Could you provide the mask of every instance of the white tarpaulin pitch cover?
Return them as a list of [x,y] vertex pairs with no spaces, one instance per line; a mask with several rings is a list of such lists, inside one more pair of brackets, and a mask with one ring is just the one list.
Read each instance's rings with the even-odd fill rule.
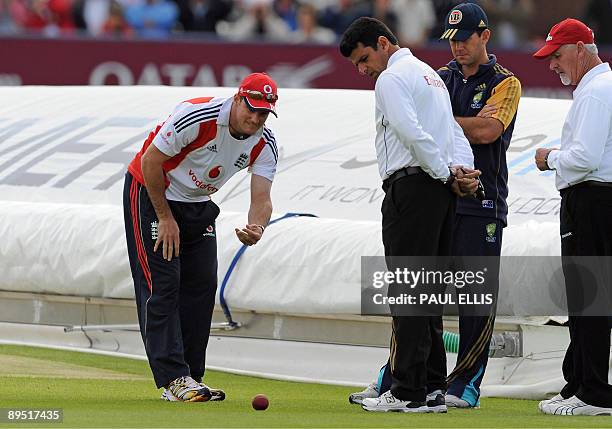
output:
[[[123,228],[122,191],[125,169],[150,131],[180,101],[201,96],[231,96],[235,90],[227,88],[120,87],[21,87],[0,89],[0,233],[0,290],[118,298],[134,297]],[[375,160],[374,141],[374,100],[372,91],[280,89],[279,118],[270,117],[268,124],[275,133],[279,151],[279,163],[272,194],[276,218],[288,212],[310,213],[319,217],[288,218],[268,227],[261,243],[247,250],[237,263],[224,295],[230,307],[275,313],[360,314],[361,256],[383,255],[379,212],[383,194]],[[503,256],[543,256],[560,254],[558,216],[560,201],[551,172],[538,172],[532,160],[536,147],[557,146],[569,101],[522,98],[513,138],[507,154],[510,184],[508,227],[504,231]],[[521,359],[490,364],[484,393],[535,398],[560,387],[560,359],[551,361],[530,363]],[[223,278],[241,245],[232,230],[245,224],[249,200],[249,173],[242,172],[229,181],[212,199],[223,209],[217,223],[219,279]],[[511,285],[500,291],[500,307],[515,309],[545,293],[540,287],[558,266],[529,269],[502,262],[502,285]],[[521,366],[519,382],[509,383],[507,371],[518,374],[513,365]],[[372,362],[372,373],[381,362]]]
[[[226,88],[112,87],[25,87],[0,89],[0,96],[4,102],[0,108],[0,215],[0,269],[0,289],[129,299],[133,294],[123,232],[122,189],[126,167],[150,130],[180,101],[198,96],[231,96],[235,90]],[[310,213],[320,217],[283,220],[270,227],[261,243],[247,250],[234,271],[225,294],[230,307],[285,313],[360,313],[360,256],[383,255],[380,228],[380,207],[383,195],[374,154],[373,91],[280,89],[279,118],[270,117],[268,123],[275,133],[279,151],[278,171],[272,190],[275,216],[290,212]],[[508,151],[510,215],[503,242],[503,255],[558,255],[560,251],[558,228],[559,197],[551,174],[537,171],[532,158],[536,147],[557,145],[569,101],[523,98],[521,102],[512,142]],[[249,173],[243,172],[231,179],[213,198],[223,211],[218,221],[219,276],[221,280],[240,245],[232,230],[245,224],[249,200]],[[511,277],[524,279],[510,291],[501,290],[502,305],[521,305],[514,300],[537,296],[537,278],[520,276],[512,266]]]

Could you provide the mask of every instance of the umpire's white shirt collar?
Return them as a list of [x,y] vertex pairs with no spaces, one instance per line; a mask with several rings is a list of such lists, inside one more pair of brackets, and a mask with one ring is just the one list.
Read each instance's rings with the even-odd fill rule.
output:
[[412,52],[407,48],[401,48],[398,50],[390,56],[387,65],[387,67],[391,66],[392,64],[401,58],[408,55],[412,55]]
[[598,65],[594,67],[585,74],[580,81],[576,88],[573,92],[573,98],[575,98],[579,95],[597,75],[607,72],[611,71],[610,65],[606,62]]

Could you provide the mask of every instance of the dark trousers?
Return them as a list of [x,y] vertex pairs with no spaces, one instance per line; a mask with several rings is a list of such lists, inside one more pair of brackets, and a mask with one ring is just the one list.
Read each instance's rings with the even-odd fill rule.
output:
[[[480,386],[487,366],[489,354],[489,346],[493,331],[495,319],[495,305],[491,306],[489,315],[470,315],[470,309],[463,305],[459,305],[459,348],[456,366],[448,378],[448,393],[465,400],[472,405],[476,405],[480,395]],[[487,259],[487,266],[489,270],[488,278],[494,285],[487,286],[498,290],[499,270],[499,258],[502,245],[503,221],[493,218],[457,214],[455,218],[455,225],[453,245],[453,255],[457,256],[456,260],[461,264],[461,256],[479,256],[492,257]],[[477,270],[479,266],[471,268]]]
[[[429,175],[423,173],[399,178],[388,187],[384,187],[386,194],[382,204],[382,232],[385,255],[388,261],[390,256],[450,256],[452,242],[455,199],[451,192],[440,181],[432,179]],[[446,358],[442,338],[442,316],[392,316],[392,335],[390,349],[390,363],[392,378],[391,391],[396,398],[403,400],[424,401],[428,390],[446,389]]]
[[179,377],[190,375],[199,382],[203,378],[206,350],[209,336],[217,284],[217,263],[215,229],[215,221],[220,209],[211,201],[198,203],[168,202],[180,230],[180,256],[168,261],[163,259],[161,245],[155,253],[153,249],[157,235],[157,217],[145,187],[141,185],[128,173],[125,182],[123,200],[127,245],[134,286],[140,329],[149,362],[157,387],[167,386],[171,381]]
[[[492,306],[490,316],[473,316],[466,312],[466,306],[459,306],[459,327],[460,333],[459,350],[456,367],[448,377],[448,392],[475,405],[480,397],[480,387],[488,361],[489,346],[494,327],[495,310]],[[453,244],[453,255],[462,256],[485,256],[494,258],[499,256],[501,252],[504,223],[498,219],[465,215],[456,215],[454,223]],[[381,369],[379,379],[379,391],[383,393],[391,388],[392,380],[388,362]],[[498,276],[494,274],[488,277],[492,280],[497,280],[496,286],[498,286]],[[492,264],[493,260],[487,260],[487,264]],[[436,389],[429,387],[428,393]]]
[[[576,296],[582,290],[590,286],[584,282],[584,278],[569,262],[572,256],[612,256],[612,188],[592,187],[576,185],[562,191],[560,226],[564,274],[570,310],[572,303],[569,296]],[[567,383],[560,393],[565,399],[574,395],[588,404],[603,407],[612,407],[612,387],[608,382],[610,350],[610,317],[605,315],[591,316],[569,315],[570,342],[563,364],[563,374]],[[603,265],[609,267],[608,258],[601,258]],[[607,282],[611,280],[608,275]]]

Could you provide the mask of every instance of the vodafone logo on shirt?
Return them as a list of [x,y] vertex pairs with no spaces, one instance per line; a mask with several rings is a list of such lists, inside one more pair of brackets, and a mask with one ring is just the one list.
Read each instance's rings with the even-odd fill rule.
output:
[[195,173],[192,169],[189,169],[189,174],[191,178],[195,185],[196,186],[201,189],[206,190],[211,194],[217,192],[218,188],[211,184],[207,183],[205,183],[199,179]]
[[217,165],[209,170],[208,175],[210,179],[216,180],[220,179],[223,175],[224,171],[223,167],[221,165]]
[[206,230],[207,231],[202,234],[205,237],[215,237],[214,227],[212,225],[208,225],[210,226],[207,226]]

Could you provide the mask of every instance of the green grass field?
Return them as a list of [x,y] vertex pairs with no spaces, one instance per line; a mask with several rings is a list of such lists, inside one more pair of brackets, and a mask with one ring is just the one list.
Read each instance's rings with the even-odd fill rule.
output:
[[[131,428],[152,427],[296,427],[344,428],[425,427],[461,428],[466,427],[576,427],[612,427],[612,417],[566,417],[544,416],[537,411],[537,401],[530,401],[484,398],[480,410],[451,410],[445,415],[414,415],[390,413],[369,413],[347,402],[347,396],[355,388],[278,381],[209,371],[206,377],[207,384],[225,389],[228,398],[222,402],[196,403],[170,403],[159,400],[160,393],[153,384],[147,363],[143,361],[39,348],[0,345],[0,408],[63,408],[64,423],[46,424],[0,423],[0,427],[126,427]],[[270,408],[265,411],[254,411],[250,404],[251,398],[258,393],[264,393],[270,398]]]

